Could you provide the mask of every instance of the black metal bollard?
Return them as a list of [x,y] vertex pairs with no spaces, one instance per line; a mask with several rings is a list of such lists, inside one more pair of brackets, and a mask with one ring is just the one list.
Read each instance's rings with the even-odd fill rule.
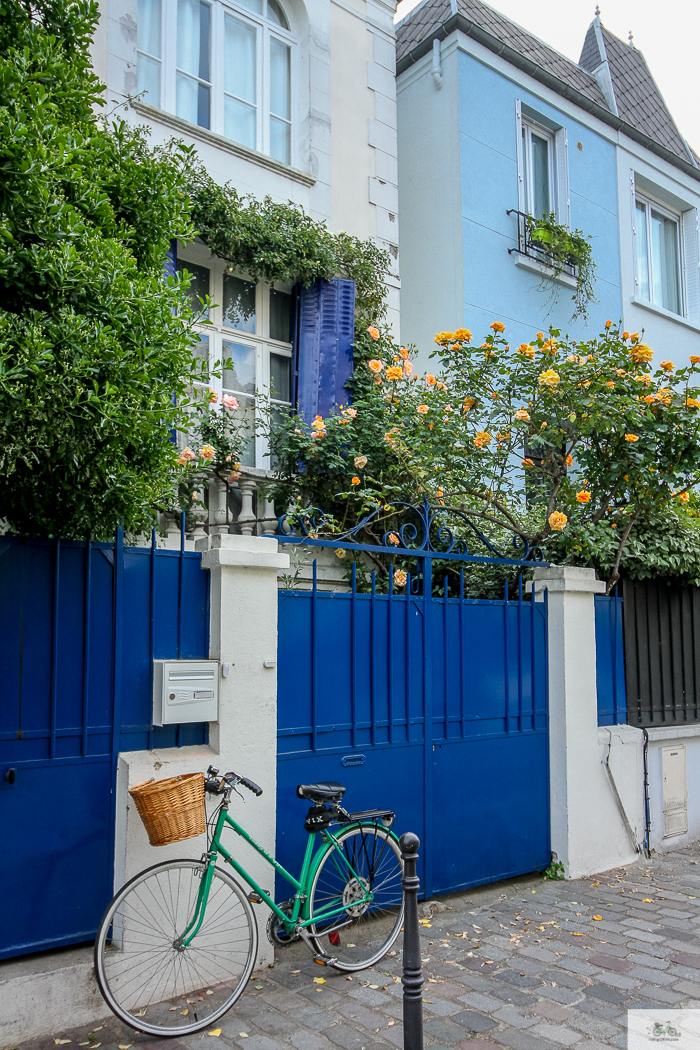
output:
[[419,879],[416,874],[416,864],[420,842],[418,836],[409,832],[401,836],[400,843],[404,865],[402,884],[405,905],[404,926],[403,971],[402,975],[403,993],[403,1010],[404,1050],[423,1050],[423,1024],[422,995],[423,979],[417,903],[417,896],[420,885]]

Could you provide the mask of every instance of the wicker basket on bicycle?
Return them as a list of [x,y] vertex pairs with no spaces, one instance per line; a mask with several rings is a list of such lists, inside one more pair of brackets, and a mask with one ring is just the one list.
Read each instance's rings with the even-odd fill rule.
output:
[[157,781],[152,778],[133,787],[129,791],[148,834],[150,845],[157,846],[172,844],[205,833],[206,827],[204,773],[198,772],[168,778]]

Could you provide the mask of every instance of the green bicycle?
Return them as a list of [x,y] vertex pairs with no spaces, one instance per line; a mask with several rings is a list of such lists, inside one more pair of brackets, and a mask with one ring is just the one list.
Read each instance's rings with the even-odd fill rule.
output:
[[[307,945],[317,962],[349,973],[372,966],[388,952],[401,931],[403,916],[401,848],[392,829],[394,814],[386,809],[347,814],[340,804],[346,787],[333,782],[297,786],[297,795],[311,803],[304,822],[308,837],[300,875],[297,880],[260,846],[228,813],[232,793],[241,785],[259,797],[263,790],[246,777],[209,768],[204,790],[223,799],[209,826],[213,827],[207,851],[200,860],[172,860],[150,867],[133,878],[113,897],[99,927],[94,948],[95,972],[100,991],[113,1012],[129,1026],[155,1036],[183,1036],[213,1025],[243,993],[257,957],[258,931],[252,903],[265,903],[271,911],[267,925],[268,939],[281,948],[300,940]],[[277,905],[220,842],[224,827],[230,826],[292,886],[294,893],[290,900]],[[251,889],[247,892],[227,871],[216,865],[221,856]]]

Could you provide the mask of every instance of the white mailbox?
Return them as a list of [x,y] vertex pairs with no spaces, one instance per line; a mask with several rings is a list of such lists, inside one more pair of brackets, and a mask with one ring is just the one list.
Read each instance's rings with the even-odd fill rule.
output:
[[197,660],[153,660],[153,725],[160,725],[214,721],[218,721],[219,665],[217,661]]

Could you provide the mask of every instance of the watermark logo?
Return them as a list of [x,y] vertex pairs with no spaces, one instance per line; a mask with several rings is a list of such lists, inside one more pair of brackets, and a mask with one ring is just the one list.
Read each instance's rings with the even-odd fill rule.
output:
[[700,1050],[700,1010],[630,1010],[628,1014],[628,1050],[648,1050],[661,1044],[667,1044],[678,1050]]

